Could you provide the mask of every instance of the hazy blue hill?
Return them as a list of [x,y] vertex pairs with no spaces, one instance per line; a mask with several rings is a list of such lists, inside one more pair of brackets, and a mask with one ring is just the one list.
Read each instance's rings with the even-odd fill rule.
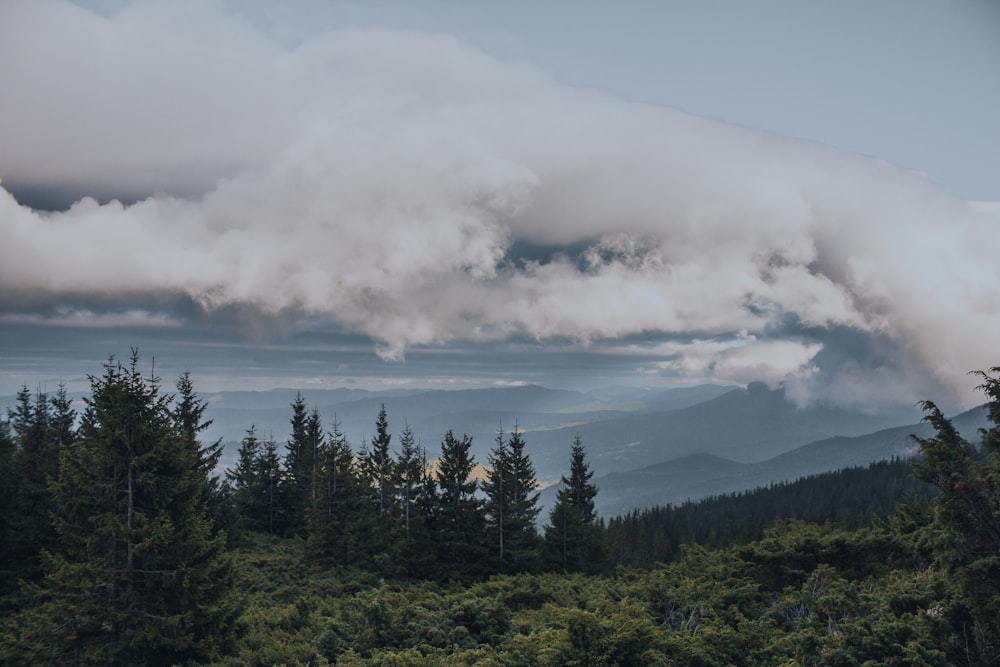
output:
[[[819,406],[800,408],[787,399],[783,391],[755,384],[745,389],[708,385],[659,391],[624,388],[586,393],[527,386],[466,390],[396,390],[378,393],[352,389],[302,391],[309,408],[316,407],[329,427],[335,418],[356,450],[371,437],[379,408],[385,403],[392,433],[399,434],[406,422],[433,459],[446,430],[473,436],[473,454],[483,463],[501,424],[508,432],[516,424],[524,431],[539,479],[551,483],[565,472],[570,445],[578,432],[583,439],[592,468],[600,475],[644,468],[692,454],[706,453],[745,463],[766,460],[808,443],[839,436],[856,436],[907,422],[894,414],[873,415],[844,409]],[[247,427],[255,423],[261,436],[272,436],[282,444],[288,437],[290,407],[297,391],[284,389],[265,392],[226,392],[206,395],[214,423],[207,436],[237,442]],[[222,465],[228,465],[236,449],[229,447]]]
[[497,388],[457,390],[429,390],[402,397],[387,397],[380,395],[366,397],[352,403],[350,407],[354,410],[371,412],[374,417],[383,401],[390,413],[408,414],[410,419],[425,413],[441,414],[458,413],[473,410],[489,410],[501,412],[554,412],[593,402],[591,398],[580,392],[548,389],[537,385],[527,385]]
[[[816,472],[854,466],[866,465],[871,462],[895,456],[905,458],[918,454],[918,445],[910,436],[929,437],[934,433],[932,427],[924,421],[851,438],[839,437],[817,441],[778,456],[766,463],[768,468],[781,472],[785,479],[790,479],[795,475],[812,474]],[[986,408],[976,408],[954,416],[951,420],[962,436],[971,442],[978,443],[978,429],[986,425]]]
[[[784,392],[753,383],[745,389],[711,385],[662,390],[618,386],[586,393],[551,389],[533,385],[466,390],[391,389],[377,392],[351,388],[221,392],[202,395],[210,404],[206,415],[214,421],[205,439],[221,438],[229,443],[221,463],[223,469],[234,464],[237,443],[250,425],[256,425],[259,437],[273,437],[282,445],[288,439],[291,402],[300,390],[310,410],[316,406],[328,428],[336,418],[356,451],[371,437],[379,408],[385,403],[395,444],[406,422],[433,459],[446,430],[474,436],[473,454],[483,464],[501,425],[508,432],[517,424],[524,432],[539,480],[550,485],[566,472],[570,445],[578,433],[582,438],[599,486],[598,505],[603,514],[731,492],[912,453],[916,450],[909,434],[928,435],[931,431],[918,410],[873,414],[826,406],[799,407],[787,399]],[[954,423],[969,440],[978,440],[976,429],[985,424],[982,408],[955,416]]]
[[704,384],[695,386],[666,389],[653,389],[641,387],[614,386],[587,391],[587,395],[593,397],[599,404],[612,405],[628,411],[662,411],[680,409],[715,398],[737,388],[731,385]]
[[[391,433],[398,435],[407,423],[431,458],[437,455],[441,440],[448,429],[474,437],[473,454],[484,463],[500,426],[509,431],[517,424],[523,429],[539,432],[585,424],[620,416],[622,412],[615,409],[602,409],[605,405],[586,394],[529,385],[523,386],[467,390],[439,390],[372,392],[357,390],[335,390],[301,391],[309,409],[316,407],[328,428],[336,420],[356,451],[374,434],[375,419],[382,404],[386,407]],[[214,422],[207,436],[234,443],[242,437],[246,428],[255,423],[261,436],[272,436],[282,443],[288,438],[290,405],[297,392],[293,390],[275,390],[267,392],[226,392],[205,395],[211,405],[209,413]],[[225,468],[235,459],[234,445],[228,447],[222,463]],[[564,464],[561,446],[558,457],[551,458],[558,471]]]
[[651,411],[668,411],[682,409],[715,399],[736,390],[733,386],[707,384],[692,387],[668,389],[654,392],[645,398],[645,409]]
[[[907,457],[915,455],[918,449],[910,434],[925,438],[933,433],[928,424],[921,422],[852,437],[839,436],[815,441],[761,462],[744,463],[705,454],[691,455],[639,469],[596,476],[595,482],[599,488],[596,504],[600,513],[607,516],[622,514],[634,508],[643,508],[692,500],[764,486],[774,482],[791,481],[807,476],[871,463],[896,456]],[[978,443],[977,429],[986,425],[986,409],[976,408],[954,417],[952,421],[966,439]],[[542,498],[547,502],[554,491],[548,489]]]
[[[634,471],[614,473],[596,478],[599,491],[596,501],[599,513],[608,516],[622,514],[633,508],[645,508],[685,500],[705,497],[719,493],[708,489],[721,488],[739,490],[749,487],[747,478],[752,466],[708,454],[694,454],[678,459]],[[670,500],[664,501],[665,490],[669,490]]]
[[271,409],[290,405],[299,392],[311,403],[333,404],[362,399],[372,393],[365,390],[344,388],[312,390],[300,390],[284,388],[277,388],[265,391],[231,391],[203,394],[210,404],[212,412],[222,409],[237,409],[244,410]]
[[[585,444],[592,468],[600,474],[639,469],[692,454],[707,453],[746,463],[765,460],[813,441],[836,436],[855,436],[876,431],[908,421],[897,412],[878,414],[821,406],[801,408],[787,399],[783,390],[772,390],[760,385],[752,385],[747,389],[735,389],[713,398],[681,409],[649,412],[628,413],[616,418],[553,430],[526,433],[539,471],[558,470],[561,460],[568,456],[569,446],[577,432]],[[917,419],[919,412],[910,411],[909,420]]]

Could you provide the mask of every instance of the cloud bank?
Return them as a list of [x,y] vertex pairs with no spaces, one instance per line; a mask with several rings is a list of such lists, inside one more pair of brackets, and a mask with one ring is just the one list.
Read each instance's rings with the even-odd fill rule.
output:
[[[1000,327],[1000,216],[988,206],[969,206],[924,179],[875,160],[562,86],[527,65],[501,62],[450,36],[377,29],[345,29],[325,33],[289,47],[226,12],[217,3],[137,3],[105,18],[64,2],[12,2],[0,6],[0,118],[0,178],[17,185],[75,187],[139,198],[133,205],[83,198],[66,211],[44,213],[19,204],[7,189],[0,191],[0,309],[20,317],[36,299],[49,304],[92,299],[155,319],[141,304],[146,297],[184,296],[209,314],[236,307],[276,321],[319,318],[373,338],[382,357],[401,360],[411,346],[515,338],[593,342],[659,334],[689,341],[670,346],[656,370],[695,378],[786,383],[804,400],[864,401],[889,392],[909,401],[927,391],[967,392],[969,370],[995,364],[994,334]],[[864,360],[837,352],[844,333],[867,342]],[[555,249],[547,257],[517,257],[518,242]]]

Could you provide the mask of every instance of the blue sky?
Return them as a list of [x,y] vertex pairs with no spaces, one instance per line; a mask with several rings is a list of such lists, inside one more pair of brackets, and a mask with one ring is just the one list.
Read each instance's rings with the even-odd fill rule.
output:
[[798,399],[852,403],[972,400],[966,371],[996,364],[990,344],[1000,321],[1000,277],[997,266],[1000,183],[1000,7],[991,1],[729,2],[77,2],[11,0],[0,5],[0,226],[0,394],[21,386],[81,385],[106,355],[148,350],[165,375],[188,368],[204,388],[287,386],[475,386],[516,381],[584,388],[608,384],[674,385],[708,382],[784,384]]

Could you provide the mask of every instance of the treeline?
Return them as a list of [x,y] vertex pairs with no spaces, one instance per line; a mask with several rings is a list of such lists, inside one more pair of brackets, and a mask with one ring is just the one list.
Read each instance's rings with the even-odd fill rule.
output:
[[363,568],[386,576],[451,580],[472,580],[499,573],[551,570],[593,571],[603,564],[601,529],[594,506],[596,490],[580,439],[571,445],[569,473],[543,532],[538,534],[538,483],[522,431],[499,432],[485,467],[480,467],[471,453],[472,438],[447,431],[433,459],[406,424],[395,447],[384,405],[375,419],[375,435],[355,452],[335,421],[326,430],[317,409],[307,410],[305,399],[299,394],[291,406],[291,436],[281,449],[273,439],[262,439],[251,425],[240,444],[235,467],[226,471],[226,485],[231,501],[228,527],[237,540],[248,531],[304,540],[310,560],[327,566]]
[[[406,424],[395,442],[384,405],[374,419],[375,435],[355,451],[335,420],[327,424],[300,394],[290,405],[290,436],[283,442],[259,436],[254,425],[246,429],[233,468],[217,473],[221,442],[197,446],[205,480],[204,505],[215,532],[224,531],[231,547],[255,533],[304,540],[310,561],[323,566],[361,568],[384,576],[448,580],[473,580],[499,573],[555,571],[596,573],[613,571],[618,565],[648,567],[677,559],[685,543],[717,548],[756,540],[777,518],[792,518],[853,529],[890,515],[899,501],[914,494],[929,494],[929,486],[913,478],[910,464],[899,460],[875,463],[865,469],[847,469],[755,490],[644,510],[605,521],[597,516],[594,505],[597,491],[579,438],[570,447],[569,470],[541,532],[539,526],[538,484],[523,432],[498,433],[485,466],[479,466],[470,452],[472,439],[447,432],[433,458]],[[6,421],[0,420],[2,454],[4,559],[0,577],[3,593],[16,593],[16,581],[42,577],[40,554],[57,546],[52,481],[59,479],[60,453],[74,446],[79,436],[74,427],[78,417],[62,387],[52,396],[22,388]],[[189,375],[181,377],[171,413],[192,439],[209,425]],[[94,378],[98,395],[107,381]]]
[[[540,533],[537,483],[523,432],[499,433],[483,468],[471,457],[471,438],[447,432],[432,459],[405,424],[395,446],[384,406],[375,419],[375,435],[355,452],[333,420],[327,426],[301,395],[291,404],[290,437],[281,445],[249,428],[232,469],[216,474],[222,443],[202,443],[207,408],[185,373],[170,396],[161,392],[159,379],[142,375],[135,350],[129,363],[108,362],[77,415],[62,387],[52,396],[23,389],[0,427],[0,529],[3,568],[0,661],[6,664],[442,664],[485,660],[484,664],[857,664],[995,664],[1000,628],[1000,367],[980,374],[993,428],[983,431],[980,449],[965,441],[932,403],[923,404],[937,435],[919,441],[922,457],[911,480],[902,461],[893,461],[746,493],[638,512],[603,523],[593,508],[597,492],[580,438],[570,445],[569,468]],[[350,581],[402,581],[397,593],[346,588]],[[929,489],[937,495],[890,513],[890,506],[903,495],[928,498]],[[292,553],[278,574],[271,553]],[[815,523],[771,523],[775,516],[798,517]],[[878,527],[847,530],[879,516],[887,517]]]
[[915,478],[911,461],[895,458],[872,463],[866,467],[848,468],[736,493],[725,494],[679,504],[648,508],[610,519],[607,524],[607,549],[615,565],[649,568],[678,559],[685,545],[697,544],[713,550],[758,540],[778,519],[792,519],[819,524],[828,524],[844,530],[856,530],[890,518],[902,501],[914,504],[928,503],[934,495],[934,487]]
[[472,438],[446,433],[437,458],[431,461],[407,426],[394,449],[384,406],[376,418],[376,435],[355,453],[334,421],[328,431],[316,410],[308,411],[301,395],[292,403],[291,434],[283,448],[248,429],[234,467],[221,476],[215,473],[222,451],[221,442],[203,444],[198,437],[211,423],[187,373],[176,382],[177,394],[162,394],[158,378],[141,374],[137,350],[126,365],[111,359],[101,376],[93,376],[82,414],[75,412],[63,386],[52,396],[22,388],[0,429],[0,611],[32,615],[25,641],[54,651],[29,662],[142,664],[155,652],[164,665],[207,656],[221,648],[235,613],[228,583],[226,551],[253,533],[263,533],[304,542],[308,564],[330,568],[360,568],[384,576],[467,581],[499,573],[550,570],[595,571],[604,565],[591,474],[580,439],[571,445],[569,470],[543,533],[537,532],[538,484],[522,432],[499,433],[485,469],[479,468],[471,452]]

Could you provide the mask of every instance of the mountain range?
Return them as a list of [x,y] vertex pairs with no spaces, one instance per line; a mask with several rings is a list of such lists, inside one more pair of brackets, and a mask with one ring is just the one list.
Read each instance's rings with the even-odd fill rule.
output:
[[[394,447],[407,424],[433,460],[447,431],[473,436],[473,456],[484,464],[500,430],[521,429],[542,486],[542,505],[551,504],[559,478],[567,472],[571,443],[580,436],[599,491],[596,501],[599,512],[606,517],[642,508],[728,493],[897,456],[908,457],[917,451],[910,434],[925,436],[931,431],[916,408],[872,411],[825,405],[798,406],[783,391],[754,382],[746,387],[711,385],[659,390],[617,386],[589,392],[550,389],[533,385],[457,390],[423,390],[401,389],[378,392],[355,389],[310,390],[301,392],[309,410],[316,409],[328,428],[336,422],[356,453],[372,438],[379,409],[385,405]],[[220,469],[234,466],[240,440],[252,425],[260,437],[276,439],[282,452],[290,430],[291,405],[300,391],[291,388],[267,391],[229,391],[200,394],[209,406],[205,416],[214,420],[204,436],[206,440],[221,439],[226,445]],[[976,440],[976,429],[985,425],[985,410],[975,409],[954,417],[956,426],[969,440]]]
[[[318,390],[302,394],[310,410],[316,408],[327,425],[336,421],[356,452],[370,439],[378,412],[384,404],[396,445],[399,433],[407,424],[433,460],[446,431],[472,436],[475,459],[484,464],[499,430],[522,429],[541,484],[543,505],[551,503],[559,477],[565,474],[571,443],[580,436],[600,491],[596,500],[599,512],[608,516],[639,508],[728,493],[892,457],[913,455],[917,448],[910,435],[927,436],[930,431],[916,408],[875,412],[822,405],[798,406],[780,390],[755,383],[745,388],[715,385],[660,390],[618,387],[583,393],[530,385],[487,389],[366,391],[353,389]],[[207,414],[215,421],[206,436],[228,442],[223,468],[233,465],[240,436],[252,424],[260,435],[285,442],[296,390],[279,389],[265,392],[224,392],[203,395],[210,405]],[[985,413],[979,408],[955,417],[956,426],[971,439],[985,422]]]

